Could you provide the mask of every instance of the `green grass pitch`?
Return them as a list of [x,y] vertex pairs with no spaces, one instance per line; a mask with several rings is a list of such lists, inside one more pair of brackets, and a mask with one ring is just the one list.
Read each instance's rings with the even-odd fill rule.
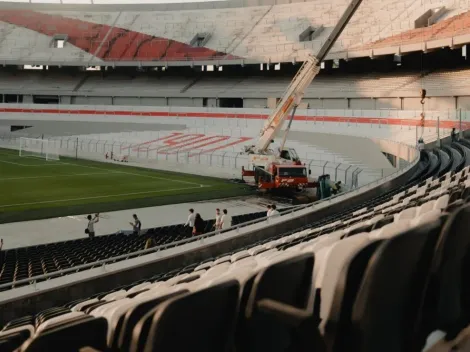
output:
[[126,209],[204,200],[247,194],[247,188],[241,185],[233,184],[221,179],[198,176],[127,166],[119,163],[109,163],[67,158],[63,158],[59,161],[47,161],[43,159],[31,157],[20,157],[17,151],[0,149],[0,223],[88,213],[112,211]]

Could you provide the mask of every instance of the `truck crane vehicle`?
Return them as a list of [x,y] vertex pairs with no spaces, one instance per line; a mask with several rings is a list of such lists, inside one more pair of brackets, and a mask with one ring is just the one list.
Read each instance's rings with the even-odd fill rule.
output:
[[[242,168],[242,177],[254,177],[256,186],[260,189],[270,190],[275,189],[299,189],[317,187],[317,182],[309,182],[306,166],[302,164],[295,149],[284,147],[297,109],[304,95],[306,89],[319,72],[321,63],[325,58],[362,2],[362,0],[352,0],[315,57],[309,53],[301,67],[294,77],[277,106],[265,123],[260,133],[256,145],[246,146],[243,153],[249,155],[249,169]],[[278,151],[274,151],[268,148],[280,131],[290,113],[290,118],[282,139],[281,145]]]

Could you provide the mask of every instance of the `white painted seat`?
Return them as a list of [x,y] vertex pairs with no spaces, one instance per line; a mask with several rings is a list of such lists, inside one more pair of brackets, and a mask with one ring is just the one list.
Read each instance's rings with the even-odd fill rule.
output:
[[233,254],[230,259],[230,260],[232,263],[247,257],[249,257],[251,256],[247,250],[244,250]]
[[144,282],[135,286],[134,286],[127,291],[128,294],[140,291],[141,290],[146,288],[146,287],[151,285],[151,283],[149,282]]
[[429,201],[425,203],[418,207],[416,215],[418,217],[424,214],[429,211],[430,211],[434,209],[435,201]]
[[230,261],[231,257],[230,255],[225,255],[227,256],[224,256],[215,260],[214,262],[214,266],[215,265],[221,264],[221,263]]
[[190,274],[186,273],[183,273],[185,274],[182,274],[175,276],[171,278],[166,281],[167,285],[169,285],[170,286],[175,284],[181,280],[185,278]]
[[49,328],[59,323],[61,323],[81,316],[85,316],[85,313],[81,312],[69,312],[71,313],[66,313],[62,315],[54,317],[45,321],[45,322],[38,326],[35,333],[37,335]]
[[324,331],[324,325],[326,322],[330,312],[334,294],[339,277],[345,264],[355,253],[366,245],[370,240],[367,233],[362,233],[344,239],[335,243],[328,248],[322,259],[315,282],[315,287],[320,289],[321,302],[320,305],[320,316],[323,322],[320,325],[321,330]]
[[411,225],[414,226],[418,226],[418,225],[426,223],[431,222],[437,219],[442,213],[440,209],[433,209],[423,214],[422,214],[416,218],[411,221]]
[[400,213],[394,215],[394,221],[407,220],[407,219],[410,220],[414,218],[415,218],[417,209],[417,207],[411,207],[401,211]]
[[443,210],[443,209],[447,208],[450,197],[448,194],[444,194],[437,199],[434,206],[434,209],[439,209]]
[[214,263],[213,261],[211,261],[201,264],[194,269],[194,271],[196,271],[204,269],[209,269],[212,265],[213,267]]
[[266,249],[263,245],[259,245],[251,248],[247,250],[250,255],[254,256],[258,254],[259,253],[266,251]]
[[71,308],[72,311],[81,311],[82,308],[88,305],[100,301],[96,298],[93,298],[79,303]]
[[404,232],[410,228],[410,220],[401,220],[398,222],[394,222],[386,225],[376,231],[371,232],[369,236],[372,239],[383,239],[393,237],[403,232]]
[[102,298],[101,300],[106,301],[111,301],[125,297],[128,294],[127,291],[123,290],[120,290],[110,293]]

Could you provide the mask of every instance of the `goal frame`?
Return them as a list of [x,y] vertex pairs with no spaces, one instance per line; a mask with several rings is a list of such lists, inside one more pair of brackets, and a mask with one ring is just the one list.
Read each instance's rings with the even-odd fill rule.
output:
[[[49,139],[45,139],[24,137],[20,137],[19,154],[20,157],[35,157],[47,160],[47,161],[52,160],[60,160],[59,153],[57,148],[51,148],[51,144]],[[40,145],[40,150],[27,150],[26,141],[34,142]]]

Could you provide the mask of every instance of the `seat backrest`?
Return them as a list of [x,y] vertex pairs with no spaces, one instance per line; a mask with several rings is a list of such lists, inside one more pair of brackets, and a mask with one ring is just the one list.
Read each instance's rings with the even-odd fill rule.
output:
[[[353,307],[351,318],[352,324],[350,344],[358,351],[367,352],[383,351],[384,352],[418,350],[412,348],[425,342],[413,340],[421,314],[421,307],[429,278],[431,264],[435,248],[441,229],[441,221],[437,220],[433,222],[425,224],[393,237],[383,242],[371,258],[367,267]],[[394,339],[386,339],[392,335]]]
[[447,330],[452,326],[457,328],[467,324],[470,320],[470,285],[467,279],[470,269],[470,237],[468,232],[470,227],[470,203],[456,210],[456,211],[449,216],[447,221],[443,228],[442,234],[436,249],[435,260],[433,263],[433,278],[435,279],[437,294],[436,326],[443,330]]
[[232,343],[232,337],[238,305],[240,287],[238,281],[229,281],[198,291],[176,297],[162,303],[154,314],[144,352],[163,351],[202,351],[213,352],[226,351]]
[[282,322],[274,318],[271,314],[258,309],[258,304],[261,300],[268,299],[293,307],[307,311],[313,311],[313,302],[314,292],[313,287],[314,253],[294,253],[294,256],[271,265],[260,271],[255,278],[245,307],[244,316],[246,323],[243,336],[244,346],[240,346],[243,351],[283,351],[290,343],[290,329]]
[[348,257],[345,262],[336,281],[336,286],[333,292],[333,296],[332,301],[328,315],[322,323],[324,342],[328,347],[327,351],[352,351],[351,347],[348,343],[351,332],[351,314],[358,290],[362,281],[363,276],[370,259],[373,254],[384,240],[380,239],[369,242],[367,245],[361,247],[354,255]]
[[56,346],[59,350],[61,346],[57,346],[58,341],[66,345],[66,351],[72,351],[79,350],[83,347],[90,346],[100,350],[106,350],[106,338],[107,326],[106,319],[102,318],[86,317],[88,318],[62,324],[43,332],[26,342],[21,351],[28,352],[39,352],[51,350],[51,346]]
[[326,322],[331,309],[331,307],[334,297],[334,291],[344,266],[350,259],[354,255],[370,242],[367,232],[346,238],[336,243],[330,247],[327,254],[324,259],[316,279],[316,288],[320,289],[320,295],[321,299],[320,306],[320,317],[323,323],[321,324],[322,330],[324,322]]
[[148,312],[166,300],[185,293],[188,291],[182,290],[158,296],[159,297],[151,298],[139,302],[135,306],[128,310],[126,314],[118,320],[120,321],[115,325],[114,335],[116,339],[113,343],[111,347],[117,346],[120,351],[129,351],[132,338],[132,331],[139,320]]

